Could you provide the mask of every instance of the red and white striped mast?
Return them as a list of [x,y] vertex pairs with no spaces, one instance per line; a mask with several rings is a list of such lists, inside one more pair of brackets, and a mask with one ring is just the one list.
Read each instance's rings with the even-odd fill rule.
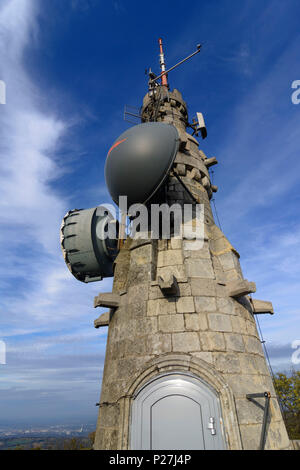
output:
[[161,75],[161,84],[162,86],[166,86],[168,89],[168,81],[166,71],[166,67],[164,54],[162,40],[163,39],[159,38],[160,56],[160,66],[162,74]]

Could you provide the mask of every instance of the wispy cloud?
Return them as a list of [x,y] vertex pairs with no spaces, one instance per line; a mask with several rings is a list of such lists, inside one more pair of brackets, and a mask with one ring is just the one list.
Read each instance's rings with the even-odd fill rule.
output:
[[[44,104],[47,100],[43,90],[31,79],[26,66],[26,55],[31,46],[39,41],[38,19],[40,3],[34,0],[5,0],[0,5],[0,78],[7,84],[7,104],[0,109],[0,155],[0,207],[1,229],[0,240],[1,268],[1,316],[0,337],[7,341],[7,365],[1,371],[2,388],[23,387],[30,388],[31,381],[35,389],[60,383],[62,390],[78,379],[77,372],[68,372],[71,366],[70,355],[76,353],[69,344],[79,344],[95,358],[91,369],[77,357],[78,370],[86,368],[85,378],[88,370],[98,379],[96,371],[96,357],[99,352],[98,372],[101,368],[100,352],[95,345],[95,340],[102,336],[93,329],[93,319],[100,313],[93,310],[92,302],[93,294],[98,293],[100,287],[81,285],[75,281],[66,268],[59,248],[59,226],[69,204],[54,188],[53,184],[65,170],[57,162],[55,156],[69,130],[70,124],[57,116],[50,102],[46,112]],[[94,351],[88,350],[89,340]],[[38,356],[41,362],[36,364]],[[76,368],[76,360],[72,367]]]

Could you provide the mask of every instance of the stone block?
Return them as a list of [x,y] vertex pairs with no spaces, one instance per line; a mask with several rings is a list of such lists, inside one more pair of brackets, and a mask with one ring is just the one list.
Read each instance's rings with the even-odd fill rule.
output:
[[203,259],[210,260],[211,258],[210,252],[206,242],[203,242],[204,244],[203,248],[192,250],[191,248],[193,247],[193,243],[199,242],[200,240],[193,241],[191,240],[189,241],[184,241],[184,257],[187,258],[192,258],[193,260],[198,259]]
[[94,327],[98,329],[98,328],[102,327],[107,326],[109,325],[110,317],[110,312],[105,312],[97,318],[94,322]]
[[253,312],[256,314],[264,314],[268,313],[270,314],[274,314],[273,306],[271,302],[267,301],[264,301],[256,299],[250,299],[250,303],[252,304]]
[[200,340],[202,347],[203,351],[226,351],[226,347],[223,333],[215,332],[201,332],[200,335]]
[[247,295],[256,291],[256,287],[255,283],[247,281],[248,280],[234,280],[232,281],[227,283],[227,287],[229,295],[230,296],[236,298]]
[[248,335],[257,336],[258,336],[258,334],[255,322],[250,321],[246,320],[245,319],[246,323],[246,327]]
[[120,408],[119,403],[110,404],[106,403],[104,404],[103,402],[102,406],[101,421],[101,426],[104,427],[117,427],[119,422],[120,410]]
[[259,339],[255,337],[249,336],[244,337],[244,338],[246,349],[247,352],[257,354],[264,356],[262,348],[262,345]]
[[269,375],[270,373],[265,357],[257,356],[255,356],[255,360],[257,373],[258,373],[262,375]]
[[187,258],[185,263],[186,267],[187,276],[190,277],[196,278],[213,279],[215,278],[214,272],[212,267],[212,263],[210,259],[200,259],[202,258],[196,259],[192,259]]
[[173,298],[168,299],[163,298],[163,299],[148,300],[147,312],[147,316],[168,315],[174,313],[175,315],[176,311],[176,306],[175,299]]
[[209,315],[208,313],[208,320],[209,326],[213,331],[226,332],[232,332],[232,328],[230,316],[228,315],[218,314],[214,313],[214,314],[210,313]]
[[226,348],[228,351],[232,351],[243,352],[245,349],[245,347],[242,335],[236,334],[229,334],[225,333]]
[[217,298],[217,309],[222,313],[234,315],[236,315],[234,300],[230,298],[226,297],[219,297],[221,298]]
[[128,290],[128,299],[129,299],[128,303],[133,302],[131,301],[136,301],[136,299],[144,300],[144,301],[148,299],[148,283],[140,283],[136,285],[131,285]]
[[[269,383],[263,381],[263,377],[258,375],[253,374],[249,374],[248,371],[243,369],[243,363],[241,363],[241,374],[238,375],[234,372],[230,372],[226,374],[224,378],[228,383],[236,397],[246,398],[245,397],[246,394],[257,393],[261,391],[269,390],[269,387],[273,385],[270,376],[269,379]],[[245,355],[240,355],[238,356],[242,357]]]
[[128,312],[128,317],[129,317],[133,318],[146,316],[147,312],[147,301],[138,301],[134,302],[134,299],[129,299],[132,300],[132,303],[128,304],[127,310]]
[[166,251],[162,251],[158,252],[158,258],[157,265],[158,267],[162,267],[178,265],[182,265],[183,263],[183,258],[182,251],[180,250],[168,250]]
[[246,372],[244,373],[258,375],[259,373],[256,360],[257,356],[249,354],[242,354],[240,355],[240,359],[241,369]]
[[263,418],[263,413],[264,413],[263,409],[265,402],[265,398],[256,398],[255,401],[257,404],[251,401],[246,398],[242,399],[236,399],[236,406],[240,425],[241,424],[262,424]]
[[94,448],[100,449],[103,450],[108,450],[117,449],[118,445],[118,429],[112,428],[99,428],[97,432],[97,436],[99,436],[95,441]]
[[152,259],[152,244],[148,244],[137,248],[131,251],[131,263],[133,263],[137,265],[143,265],[147,263],[151,263]]
[[240,269],[239,262],[238,258],[234,252],[230,250],[225,253],[223,253],[219,255],[219,259],[221,263],[224,270],[224,271],[228,271],[232,269],[236,269],[239,271]]
[[[134,327],[132,328],[138,336],[139,335],[155,334],[158,330],[158,325],[157,318],[156,316],[154,317],[138,317],[134,323]],[[126,330],[128,335],[128,331],[132,331],[131,329],[127,328]]]
[[182,246],[182,240],[180,239],[171,238],[170,243],[171,245],[171,249],[176,250],[181,250]]
[[192,278],[191,281],[192,296],[215,296],[216,294],[216,290],[215,283],[214,281],[210,279],[206,279]]
[[245,319],[240,317],[241,316],[234,316],[232,315],[231,317],[232,331],[235,333],[247,334],[246,320]]
[[120,297],[118,294],[112,293],[100,293],[99,295],[95,297],[94,302],[94,307],[96,307],[118,308],[120,304]]
[[214,297],[197,296],[195,297],[194,297],[196,312],[202,313],[203,312],[212,312],[216,311],[216,301]]
[[149,354],[157,355],[161,355],[162,353],[171,352],[172,348],[171,334],[156,334],[154,335],[149,335],[147,341],[148,341],[148,345],[147,346]]
[[242,439],[243,447],[244,450],[259,450],[260,439],[261,431],[261,424],[254,424],[252,425],[241,425],[240,428],[241,435]]
[[213,362],[213,360],[212,353],[203,351],[201,352],[193,352],[192,355],[199,358],[200,359],[210,364],[214,363]]
[[179,297],[176,302],[176,305],[177,313],[191,313],[195,312],[194,300],[193,297]]
[[209,168],[214,165],[218,164],[218,162],[216,158],[214,157],[210,157],[212,158],[208,158],[204,160],[204,165],[208,168]]
[[187,331],[199,331],[200,329],[199,315],[197,314],[193,314],[193,313],[191,314],[186,314],[184,315],[185,323],[185,327]]
[[180,314],[175,314],[177,315],[163,315],[158,317],[158,326],[159,330],[166,333],[173,332],[178,332],[183,331],[185,330],[184,321],[184,316]]
[[132,341],[129,337],[126,345],[126,357],[135,356],[133,357],[139,356],[143,356],[147,354],[148,352],[147,344],[148,336],[148,332],[144,330],[144,336],[139,336],[138,340],[134,339]]
[[173,351],[176,352],[187,352],[198,351],[201,349],[198,334],[193,332],[184,332],[182,333],[176,333],[172,334],[172,339]]
[[189,284],[189,283],[185,282],[187,283],[181,282],[183,283],[178,283],[179,295],[181,297],[188,297],[192,295],[191,292],[191,288]]
[[164,278],[161,276],[158,277],[158,283],[161,290],[165,295],[172,295],[170,294],[176,295],[178,292],[178,285],[176,277],[173,274],[172,276],[165,278],[167,277]]
[[177,266],[158,267],[157,270],[157,276],[167,277],[171,275],[173,275],[176,277],[177,281],[178,282],[182,281],[183,282],[187,280],[185,269],[184,265],[175,265]]
[[235,354],[227,353],[215,352],[213,354],[215,366],[220,372],[232,374],[239,374],[241,371],[239,359],[237,355]]

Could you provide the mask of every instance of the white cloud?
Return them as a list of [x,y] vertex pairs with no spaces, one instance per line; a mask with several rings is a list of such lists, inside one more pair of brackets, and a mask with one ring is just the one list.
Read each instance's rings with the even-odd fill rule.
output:
[[[49,105],[47,110],[39,105],[46,100],[46,92],[33,83],[26,68],[26,54],[30,48],[38,39],[38,16],[41,3],[34,0],[7,0],[0,6],[0,78],[5,80],[7,87],[7,104],[1,107],[0,120],[0,214],[1,222],[0,247],[1,259],[0,274],[2,279],[1,286],[5,293],[2,300],[0,336],[11,335],[13,331],[42,331],[54,329],[58,324],[62,327],[69,319],[87,321],[85,315],[89,307],[93,313],[93,296],[99,289],[98,285],[87,286],[80,283],[73,278],[65,266],[59,246],[59,230],[62,217],[65,213],[69,202],[53,189],[52,183],[65,171],[58,164],[54,156],[69,128],[69,123],[58,118]],[[99,313],[95,312],[89,320],[93,329],[92,321]],[[100,285],[103,290],[109,281]]]

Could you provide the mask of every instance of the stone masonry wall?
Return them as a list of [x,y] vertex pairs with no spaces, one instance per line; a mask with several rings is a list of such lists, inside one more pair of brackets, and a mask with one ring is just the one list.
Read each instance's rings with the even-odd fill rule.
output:
[[[212,384],[220,395],[222,387],[231,395],[232,401],[227,398],[221,400],[224,425],[224,432],[227,448],[258,449],[264,409],[246,398],[246,394],[271,391],[270,415],[267,432],[266,449],[287,449],[290,445],[260,341],[250,300],[247,295],[234,298],[229,295],[228,284],[234,280],[244,280],[237,252],[214,222],[209,202],[213,191],[205,161],[206,157],[198,148],[198,141],[185,132],[186,107],[179,92],[174,91],[162,106],[160,119],[175,124],[180,134],[181,142],[175,168],[198,202],[204,204],[204,242],[201,248],[191,250],[191,242],[185,239],[155,240],[127,240],[116,261],[113,292],[119,295],[120,307],[111,312],[95,445],[95,449],[130,449],[130,407],[135,391],[133,383],[141,376],[140,385],[149,379],[148,370],[154,375],[160,372],[157,361],[170,359],[164,370],[177,370],[184,368],[203,378],[210,374],[217,379]],[[167,203],[191,203],[191,198],[174,177],[170,176],[167,183]],[[160,287],[159,277],[169,280],[174,275],[177,282],[176,292],[165,294]],[[145,97],[144,105],[145,115],[149,103]],[[199,365],[191,369],[193,361]],[[262,406],[265,399],[257,399]]]

